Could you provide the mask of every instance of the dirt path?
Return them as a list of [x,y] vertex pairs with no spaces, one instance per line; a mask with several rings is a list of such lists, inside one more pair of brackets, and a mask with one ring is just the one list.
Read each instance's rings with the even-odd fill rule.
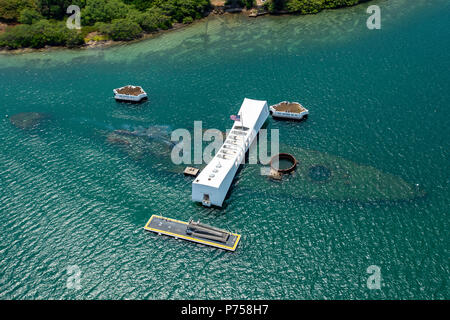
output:
[[212,0],[210,1],[212,6],[224,6],[226,1],[224,0]]
[[7,26],[7,24],[3,23],[0,22],[0,34],[4,32]]

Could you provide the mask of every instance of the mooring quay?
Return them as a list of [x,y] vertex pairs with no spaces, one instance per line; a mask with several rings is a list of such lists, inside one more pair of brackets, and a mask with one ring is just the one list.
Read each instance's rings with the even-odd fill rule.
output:
[[269,116],[269,111],[267,101],[254,100],[245,98],[238,113],[240,120],[236,121],[225,141],[215,156],[211,161],[201,172],[192,184],[192,200],[196,202],[201,202],[203,205],[208,207],[212,205],[221,207],[239,166],[242,162],[249,147],[253,142],[262,126]]
[[238,234],[233,233],[194,221],[185,222],[177,220],[156,215],[152,215],[152,216],[144,227],[145,230],[154,232],[158,234],[168,235],[177,239],[181,239],[198,243],[226,250],[231,251],[235,251],[241,236]]

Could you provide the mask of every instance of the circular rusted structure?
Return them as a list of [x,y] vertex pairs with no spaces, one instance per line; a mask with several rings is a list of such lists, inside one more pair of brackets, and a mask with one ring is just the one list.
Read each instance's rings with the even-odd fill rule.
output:
[[[294,171],[298,163],[294,156],[288,153],[279,153],[271,158],[270,163],[271,170],[272,169],[282,174],[289,173],[293,171]],[[286,165],[280,166],[280,165],[281,160],[282,161],[288,165]]]

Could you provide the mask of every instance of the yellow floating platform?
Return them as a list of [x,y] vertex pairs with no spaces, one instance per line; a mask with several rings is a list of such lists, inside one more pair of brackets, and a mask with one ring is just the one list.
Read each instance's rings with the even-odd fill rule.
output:
[[239,234],[224,232],[228,234],[226,241],[219,241],[211,239],[204,238],[193,234],[188,230],[190,225],[188,222],[181,221],[156,215],[152,215],[143,229],[160,234],[168,235],[177,239],[181,239],[206,245],[230,251],[235,251],[238,244],[241,236]]

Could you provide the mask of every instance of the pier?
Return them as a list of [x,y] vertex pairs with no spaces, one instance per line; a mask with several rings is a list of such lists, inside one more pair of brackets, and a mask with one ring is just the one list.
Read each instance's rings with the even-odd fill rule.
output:
[[192,184],[192,201],[199,202],[208,207],[212,205],[221,207],[239,166],[242,162],[249,147],[256,137],[259,131],[269,115],[269,111],[267,101],[254,100],[245,98],[238,113],[240,120],[235,122],[231,130],[224,143],[211,161],[201,172]]

